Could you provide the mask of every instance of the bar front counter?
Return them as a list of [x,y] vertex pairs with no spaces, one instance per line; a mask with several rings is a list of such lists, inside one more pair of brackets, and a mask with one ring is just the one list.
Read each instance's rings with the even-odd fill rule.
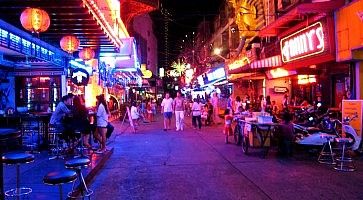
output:
[[22,138],[21,143],[25,146],[35,146],[38,148],[47,148],[48,144],[48,132],[49,124],[51,113],[45,112],[36,112],[34,113],[18,113],[6,115],[0,115],[0,128],[9,128],[19,130],[21,133]]

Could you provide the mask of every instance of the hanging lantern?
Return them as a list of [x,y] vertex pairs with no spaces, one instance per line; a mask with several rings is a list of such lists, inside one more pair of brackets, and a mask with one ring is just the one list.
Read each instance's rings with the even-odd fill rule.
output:
[[80,44],[80,43],[76,36],[70,35],[66,36],[64,36],[60,41],[60,45],[63,50],[69,53],[74,53],[72,52],[77,51]]
[[79,58],[80,58],[85,61],[90,60],[94,58],[95,54],[94,50],[93,50],[90,48],[82,48],[84,49],[80,50],[79,54]]
[[50,20],[49,16],[47,12],[41,9],[35,8],[27,8],[21,13],[20,20],[22,25],[26,30],[37,33],[44,32],[49,28],[50,24]]

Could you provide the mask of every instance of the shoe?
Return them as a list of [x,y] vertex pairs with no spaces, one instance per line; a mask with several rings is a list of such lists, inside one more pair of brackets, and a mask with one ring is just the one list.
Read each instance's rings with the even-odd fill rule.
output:
[[176,131],[179,131],[179,129],[176,129]]
[[162,130],[167,131],[167,129],[164,129]]
[[100,149],[94,152],[97,154],[103,154],[104,152],[105,151]]
[[182,128],[179,130],[184,131],[184,129]]

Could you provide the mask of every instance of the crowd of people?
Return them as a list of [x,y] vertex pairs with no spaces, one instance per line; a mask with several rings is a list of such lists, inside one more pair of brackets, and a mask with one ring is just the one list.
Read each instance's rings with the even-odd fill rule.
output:
[[[275,101],[271,101],[270,95],[265,98],[262,95],[252,104],[248,95],[246,95],[243,100],[240,96],[236,96],[234,100],[230,96],[222,110],[221,103],[217,93],[213,93],[210,98],[198,97],[191,100],[184,98],[180,92],[178,92],[174,99],[167,92],[160,105],[163,116],[163,130],[167,131],[172,129],[171,120],[175,114],[175,131],[183,131],[185,128],[185,116],[191,116],[192,120],[192,125],[194,129],[200,129],[204,126],[211,126],[215,124],[221,124],[224,117],[224,129],[223,131],[226,136],[226,142],[228,142],[228,136],[233,135],[232,124],[233,116],[247,112],[266,112],[273,116],[280,114],[280,110]],[[94,138],[99,144],[99,148],[97,152],[102,153],[107,150],[106,146],[107,134],[107,127],[109,126],[108,117],[110,113],[104,95],[100,95],[96,97],[97,103],[95,110],[95,119],[93,126],[90,122],[89,110],[85,107],[84,100],[81,96],[76,96],[69,94],[64,96],[57,106],[51,117],[50,125],[62,133],[65,140],[70,141],[76,138],[75,131],[80,132],[85,147],[91,148],[89,135],[93,132]],[[155,121],[158,106],[156,100],[150,98],[137,102],[131,102],[130,115],[133,125],[137,128],[140,123],[147,123]],[[283,109],[288,103],[288,96],[286,94],[281,104]],[[288,122],[289,118],[284,121]]]
[[[108,118],[110,113],[104,96],[103,94],[96,96],[97,102],[95,111],[96,115],[92,116],[89,111],[85,106],[84,100],[82,96],[76,96],[70,93],[70,94],[63,96],[61,102],[59,102],[51,116],[50,122],[50,126],[54,128],[59,132],[63,134],[61,136],[68,144],[72,144],[75,141],[77,141],[79,137],[75,132],[80,132],[82,137],[83,145],[87,148],[91,149],[90,140],[90,135],[92,131],[94,138],[99,144],[99,148],[95,153],[102,153],[107,151],[106,145],[107,135],[106,137],[107,129],[108,125],[109,127]],[[91,117],[95,117],[94,124],[90,124]],[[68,146],[71,148],[74,146],[70,145]]]

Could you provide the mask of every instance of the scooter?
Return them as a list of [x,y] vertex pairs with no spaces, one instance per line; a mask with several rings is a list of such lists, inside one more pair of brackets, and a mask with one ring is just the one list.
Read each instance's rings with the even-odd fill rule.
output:
[[326,141],[326,136],[330,136],[333,142],[335,138],[341,137],[341,133],[338,129],[338,125],[342,124],[342,129],[346,136],[347,137],[352,139],[353,141],[350,146],[354,150],[358,150],[361,143],[361,138],[357,134],[353,127],[348,124],[353,120],[358,117],[356,116],[352,118],[346,118],[343,123],[336,119],[335,120],[325,119],[321,123],[329,124],[330,129],[323,130],[319,128],[315,127],[305,127],[294,123],[294,128],[296,132],[296,143],[301,145],[316,146],[321,146],[328,141]]
[[351,147],[351,149],[355,151],[359,149],[361,145],[362,138],[358,136],[356,131],[355,130],[350,124],[350,122],[351,122],[358,118],[358,116],[356,113],[352,118],[348,117],[344,118],[343,123],[338,120],[337,121],[342,124],[342,130],[346,135],[346,137],[350,138],[354,141],[350,144],[353,144],[349,147]]

